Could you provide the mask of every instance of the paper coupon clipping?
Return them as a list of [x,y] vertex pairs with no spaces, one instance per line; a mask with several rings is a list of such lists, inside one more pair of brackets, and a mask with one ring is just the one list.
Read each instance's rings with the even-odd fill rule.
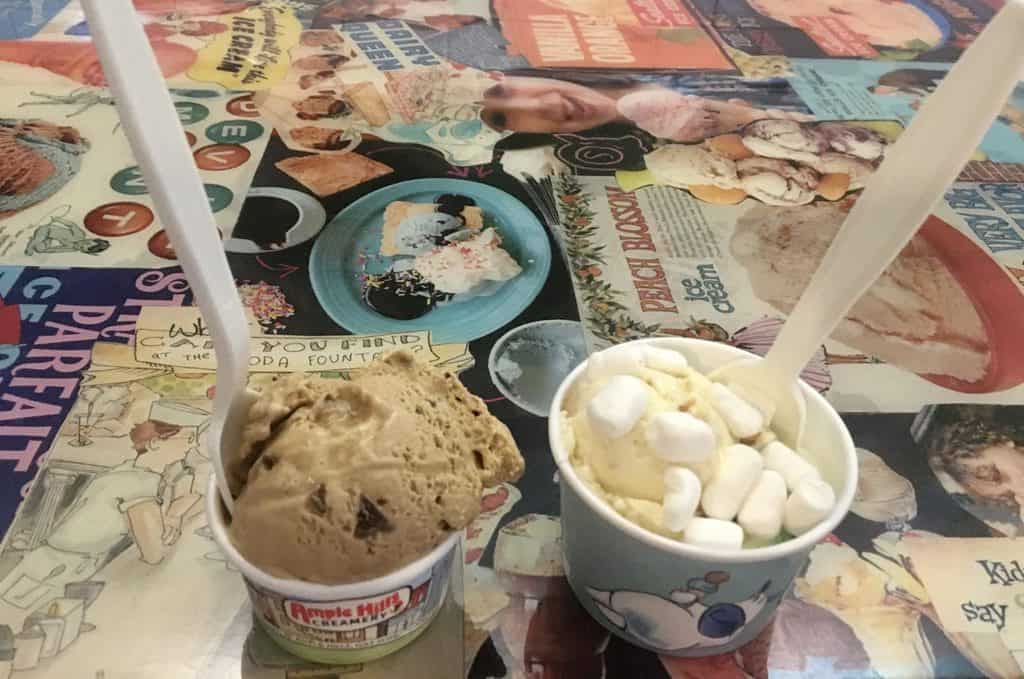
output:
[[[253,334],[250,338],[250,371],[255,372],[352,371],[360,369],[391,351],[405,348],[437,368],[458,372],[473,365],[473,358],[466,344],[431,344],[429,331],[367,335],[299,336]],[[137,323],[134,358],[141,363],[196,370],[216,370],[212,341],[206,325],[195,307],[165,308],[144,308]]]

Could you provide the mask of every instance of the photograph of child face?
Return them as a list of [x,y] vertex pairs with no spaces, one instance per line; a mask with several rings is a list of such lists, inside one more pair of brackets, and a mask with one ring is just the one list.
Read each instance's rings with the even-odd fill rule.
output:
[[915,423],[915,437],[923,445],[930,466],[943,486],[966,509],[998,532],[1010,536],[1024,535],[1024,406],[935,406],[922,411]]
[[[807,119],[801,111],[776,109],[772,105],[762,108],[738,97],[718,98],[703,96],[703,92],[718,93],[713,82],[650,79],[646,78],[566,76],[559,78],[530,75],[508,75],[483,93],[481,118],[486,125],[500,132],[547,134],[567,134],[587,131],[612,122],[628,123],[656,136],[684,143],[699,142],[709,137],[736,131],[755,121],[770,118]],[[745,90],[789,106],[786,85],[765,87],[762,92],[744,83]]]
[[484,93],[484,109],[481,115],[485,123],[496,130],[535,133],[571,133],[591,129],[620,118],[616,105],[616,98],[597,89],[574,83],[550,78],[530,77],[507,77]]

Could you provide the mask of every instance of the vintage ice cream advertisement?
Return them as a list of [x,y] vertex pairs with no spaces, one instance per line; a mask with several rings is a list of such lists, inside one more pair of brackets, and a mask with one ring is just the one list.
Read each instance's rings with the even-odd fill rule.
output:
[[[1011,676],[1014,671],[1024,672],[1024,564],[1022,540],[935,538],[908,540],[910,561],[933,601],[938,615],[947,631],[964,636],[973,636],[985,641],[991,663],[1000,660],[1000,676]],[[1002,653],[995,653],[1000,646]]]
[[79,423],[87,427],[104,410],[98,403],[94,411],[89,390],[79,388],[91,363],[94,342],[124,343],[133,339],[137,320],[147,307],[178,307],[192,300],[188,283],[180,272],[167,273],[160,270],[118,270],[116,277],[108,272],[106,282],[118,281],[117,293],[97,294],[98,274],[93,270],[68,271],[0,266],[0,379],[4,386],[0,410],[0,458],[4,501],[0,507],[0,521],[9,521],[20,501],[30,493],[31,483],[53,445],[64,419],[77,410]]
[[[5,82],[0,88],[0,157],[6,190],[0,197],[0,258],[4,263],[39,266],[120,267],[167,267],[176,265],[175,253],[154,209],[151,196],[124,134],[109,89],[75,83],[22,66],[0,63],[0,73]],[[172,97],[201,178],[215,220],[225,237],[230,236],[271,131],[252,103],[252,94],[227,92],[214,84],[195,88],[173,88]]]
[[428,47],[408,23],[398,20],[350,22],[337,27],[304,31],[291,54],[293,66],[286,78],[256,99],[291,149],[320,152],[321,164],[350,165],[356,161],[353,156],[343,160],[325,154],[352,151],[365,133],[392,141],[421,143],[440,151],[455,165],[473,165],[488,161],[501,134],[483,124],[478,115],[484,91],[495,83],[491,76],[477,68],[455,67]]
[[[561,185],[562,234],[589,342],[597,347],[635,337],[662,334],[689,336],[726,342],[764,355],[847,215],[850,201],[820,201],[806,205],[770,206],[748,197],[735,205],[713,204],[672,186],[650,186],[627,192],[609,177],[562,177]],[[930,219],[883,276],[855,306],[802,376],[844,411],[914,411],[924,402],[1017,402],[1024,397],[1024,374],[1012,348],[1018,330],[1008,309],[1023,307],[1024,298],[1018,278],[1021,239],[1013,220],[1015,189],[1011,184],[952,189],[946,206]]]
[[732,70],[732,65],[689,8],[677,0],[588,0],[567,2],[563,0],[497,0],[495,11],[502,24],[503,32],[511,43],[510,50],[523,55],[532,67],[627,69],[683,69]]
[[[909,123],[926,97],[940,84],[948,71],[950,64],[931,62],[880,61],[849,61],[833,59],[792,59],[791,63],[793,72],[788,81],[817,117],[836,119],[876,119],[889,118]],[[961,176],[962,181],[1024,182],[1024,84],[1013,92]]]

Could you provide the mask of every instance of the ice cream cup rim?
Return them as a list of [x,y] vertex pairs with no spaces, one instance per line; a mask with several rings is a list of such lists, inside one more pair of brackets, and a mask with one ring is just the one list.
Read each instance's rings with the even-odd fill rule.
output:
[[460,540],[462,531],[455,531],[431,551],[414,561],[394,571],[378,577],[353,583],[334,585],[325,585],[270,575],[247,560],[234,545],[228,534],[225,519],[226,510],[220,498],[216,480],[211,473],[208,484],[206,498],[206,508],[209,526],[215,541],[231,562],[239,568],[245,579],[264,589],[287,596],[316,601],[344,600],[364,597],[405,587],[443,558]]
[[[842,419],[827,400],[801,380],[800,385],[806,399],[821,405],[832,426],[838,428],[844,443],[845,483],[837,493],[836,504],[829,517],[804,534],[770,546],[728,551],[722,551],[686,544],[655,533],[636,525],[617,512],[584,483],[575,470],[564,448],[560,429],[562,404],[567,393],[586,368],[589,359],[574,369],[559,387],[552,402],[548,425],[549,439],[553,456],[559,471],[559,482],[570,486],[586,505],[607,523],[633,538],[650,546],[678,556],[722,563],[754,563],[786,558],[809,550],[831,533],[847,514],[856,492],[858,467],[854,443]],[[651,344],[668,348],[690,348],[698,354],[704,345],[712,345],[716,351],[724,351],[736,354],[737,359],[747,357],[758,359],[762,357],[732,346],[710,341],[690,338],[673,337],[633,340],[637,343]]]

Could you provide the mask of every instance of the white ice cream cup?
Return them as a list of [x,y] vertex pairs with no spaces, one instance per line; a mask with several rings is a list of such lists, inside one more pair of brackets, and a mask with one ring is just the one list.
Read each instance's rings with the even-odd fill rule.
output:
[[[764,628],[812,550],[840,523],[851,505],[857,483],[857,458],[854,445],[842,419],[820,394],[801,383],[807,406],[807,426],[802,446],[812,455],[824,479],[833,487],[838,502],[828,517],[803,535],[765,547],[727,551],[689,545],[643,529],[616,512],[580,478],[570,460],[562,435],[564,401],[586,367],[586,362],[571,373],[555,394],[549,419],[549,440],[559,472],[564,559],[567,578],[580,602],[600,624],[627,641],[662,654],[681,656],[702,656],[729,652],[753,639]],[[660,338],[637,341],[682,352],[693,368],[705,374],[728,362],[756,356],[721,343],[681,338]]]
[[393,572],[373,579],[347,585],[323,585],[272,576],[245,559],[229,538],[227,513],[221,501],[215,479],[211,474],[206,496],[208,522],[215,541],[228,558],[241,572],[253,606],[254,619],[275,642],[293,655],[315,662],[333,664],[365,663],[388,655],[406,646],[423,633],[439,612],[447,594],[453,562],[456,558],[461,532],[455,532],[427,555]]

